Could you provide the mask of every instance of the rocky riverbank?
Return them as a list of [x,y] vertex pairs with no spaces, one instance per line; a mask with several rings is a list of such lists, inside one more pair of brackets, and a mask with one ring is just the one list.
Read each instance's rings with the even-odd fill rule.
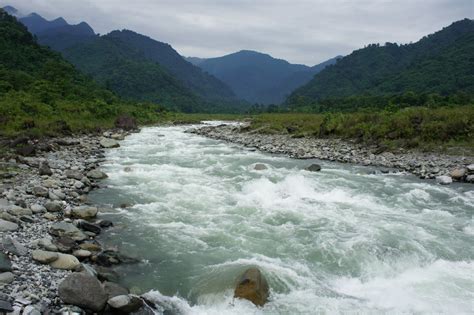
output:
[[217,126],[206,126],[194,128],[188,131],[211,138],[240,144],[247,147],[271,153],[284,154],[296,159],[317,159],[380,167],[382,172],[387,172],[391,169],[408,172],[418,176],[422,179],[434,179],[441,184],[449,184],[455,181],[474,183],[474,156],[455,156],[431,153],[413,152],[402,150],[394,153],[386,151],[381,147],[374,145],[369,145],[336,139],[296,138],[282,134],[261,134],[255,131],[249,131],[248,124],[222,124]]
[[101,219],[101,209],[88,203],[87,194],[100,186],[100,181],[108,176],[99,170],[100,163],[104,160],[104,150],[119,146],[119,141],[129,133],[120,129],[99,135],[89,135],[34,141],[24,138],[2,141],[2,151],[0,165],[0,313],[27,314],[49,314],[73,312],[79,314],[95,312],[115,314],[138,311],[142,314],[153,314],[142,298],[129,294],[129,290],[117,284],[118,276],[111,267],[121,263],[133,263],[135,260],[99,242],[95,237],[113,227],[113,222]]

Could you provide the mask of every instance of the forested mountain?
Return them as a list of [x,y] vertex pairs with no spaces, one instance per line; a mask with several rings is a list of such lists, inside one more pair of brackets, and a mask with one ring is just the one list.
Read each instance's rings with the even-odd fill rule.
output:
[[111,121],[121,113],[145,113],[150,107],[146,105],[140,106],[134,106],[123,102],[111,92],[98,86],[95,82],[75,69],[73,65],[66,61],[57,53],[52,51],[48,48],[37,44],[33,36],[24,25],[20,23],[12,16],[0,8],[0,135],[8,135],[27,131],[34,134],[46,132],[51,134],[72,131],[84,131],[93,128],[110,126]]
[[474,95],[474,20],[464,19],[453,24],[412,44],[399,45],[387,42],[384,46],[373,44],[355,51],[319,73],[306,85],[296,90],[285,103],[293,108],[308,106],[325,100],[344,97],[396,95],[410,92],[428,94],[433,93],[444,96],[462,92],[469,95]]
[[207,72],[215,76],[231,87],[237,96],[252,103],[275,104],[281,103],[293,90],[309,81],[312,77],[326,66],[335,63],[337,57],[327,61],[319,65],[312,67],[296,64],[291,64],[284,60],[274,58],[269,55],[253,51],[244,50],[239,52],[216,58],[205,59],[190,57],[187,60],[195,64]]

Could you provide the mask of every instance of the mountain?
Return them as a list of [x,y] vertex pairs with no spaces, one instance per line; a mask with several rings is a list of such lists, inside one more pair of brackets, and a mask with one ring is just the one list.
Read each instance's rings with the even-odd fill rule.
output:
[[146,111],[148,107],[125,103],[109,91],[96,84],[93,80],[76,70],[74,66],[62,58],[60,54],[38,44],[33,36],[24,25],[18,22],[16,18],[0,9],[0,135],[5,136],[14,135],[21,132],[37,136],[43,133],[52,134],[74,131],[87,131],[102,127],[110,127],[117,115],[126,112],[142,117],[154,113]]
[[297,107],[327,99],[366,95],[390,95],[410,92],[419,93],[436,93],[442,95],[449,95],[460,92],[474,95],[474,20],[464,19],[453,24],[412,44],[399,45],[391,43],[383,45],[373,44],[355,51],[317,74],[309,83],[293,92],[286,102],[291,107]]
[[145,101],[161,104],[170,109],[189,112],[204,110],[201,106],[202,101],[180,82],[176,79],[161,65],[146,58],[141,50],[115,36],[105,35],[79,45],[73,46],[63,51],[63,55],[83,72],[88,74],[98,82],[102,84],[122,97],[130,100]]
[[318,72],[327,65],[335,63],[338,57],[331,59],[320,65],[313,67],[297,64],[291,64],[284,60],[274,58],[269,55],[253,51],[243,50],[242,51],[217,58],[203,59],[190,57],[189,60],[207,72],[213,75],[231,87],[237,96],[250,102],[255,103],[271,104],[274,103],[278,104],[282,102],[288,94],[301,85],[306,83]]
[[3,7],[3,10],[10,15],[17,17],[21,16],[20,15],[19,11],[15,8],[11,6],[7,6]]

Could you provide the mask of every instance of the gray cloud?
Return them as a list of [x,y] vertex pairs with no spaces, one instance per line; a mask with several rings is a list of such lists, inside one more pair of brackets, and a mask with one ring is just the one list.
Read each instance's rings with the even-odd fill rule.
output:
[[184,56],[214,57],[244,49],[258,50],[292,62],[313,65],[339,54],[348,54],[353,50],[368,44],[390,42],[404,43],[413,42],[462,18],[474,18],[473,0],[287,0],[137,0],[133,1],[121,0],[85,0],[81,1],[67,0],[0,0],[0,6],[11,5],[26,13],[36,12],[47,18],[63,17],[71,23],[86,21],[99,33],[107,33],[115,29],[127,28],[171,44],[179,52]]

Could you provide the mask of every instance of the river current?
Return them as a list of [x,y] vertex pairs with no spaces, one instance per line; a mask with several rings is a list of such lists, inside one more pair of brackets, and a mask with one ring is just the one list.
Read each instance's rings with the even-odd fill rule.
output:
[[[184,132],[189,126],[149,127],[126,138],[119,148],[109,150],[102,168],[110,177],[102,182],[108,186],[91,193],[93,202],[112,206],[112,210],[102,216],[114,220],[115,227],[102,237],[105,242],[132,256],[140,257],[142,263],[118,266],[117,270],[126,286],[138,288],[152,299],[172,308],[178,314],[329,314],[348,313],[369,314],[392,313],[423,314],[427,313],[468,314],[474,311],[474,185],[456,184],[441,186],[434,182],[399,173],[382,174],[373,168],[322,161],[300,160],[253,151],[239,146]],[[236,276],[250,266],[260,267],[271,288],[270,301],[261,309],[247,301],[232,299]],[[311,163],[322,165],[322,172],[310,172],[303,169]],[[264,163],[269,169],[257,171],[253,168],[256,163]],[[125,203],[130,207],[120,208]]]

